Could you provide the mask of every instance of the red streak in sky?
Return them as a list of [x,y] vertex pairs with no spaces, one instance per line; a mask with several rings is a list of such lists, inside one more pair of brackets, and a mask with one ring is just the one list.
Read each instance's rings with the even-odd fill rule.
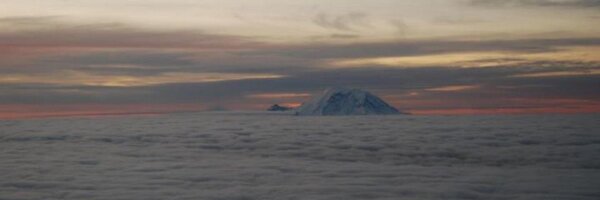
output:
[[408,112],[412,114],[421,115],[462,115],[503,114],[567,114],[590,113],[600,113],[600,105],[595,105],[593,106],[582,106],[570,108],[566,107],[562,108],[558,107],[530,108],[483,108],[479,109],[475,108],[469,108],[447,109],[427,109],[409,110]]
[[93,116],[116,115],[129,115],[133,114],[140,115],[159,114],[166,113],[199,111],[206,109],[204,106],[195,104],[138,104],[116,105],[88,104],[66,105],[34,105],[12,104],[10,105],[0,105],[0,119],[26,119],[37,118],[58,117],[81,116]]
[[[457,100],[449,100],[448,102],[425,100],[421,101],[415,100],[392,102],[403,111],[418,115],[459,115],[504,114],[565,114],[588,113],[600,113],[600,101],[587,100],[565,99],[531,100],[529,99],[512,100],[506,104],[498,102],[465,102],[462,104],[455,104]],[[115,105],[93,104],[61,105],[38,105],[16,104],[9,104],[7,105],[0,105],[0,119],[22,119],[56,117],[83,116],[126,115],[136,114],[140,115],[201,111],[205,110],[209,107],[198,104],[137,104]],[[228,105],[227,108],[235,110],[263,110],[272,104],[267,104],[255,102],[248,104],[241,103],[234,105]],[[494,103],[498,103],[498,107],[493,107]],[[481,103],[486,104],[482,108]],[[294,106],[300,103],[293,103]]]

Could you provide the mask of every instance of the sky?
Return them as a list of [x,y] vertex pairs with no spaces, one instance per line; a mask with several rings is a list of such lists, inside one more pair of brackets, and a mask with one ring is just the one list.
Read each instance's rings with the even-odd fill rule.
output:
[[178,112],[209,110],[263,110],[276,103],[295,107],[328,87],[342,86],[369,90],[401,110],[415,114],[494,114],[581,113],[600,112],[600,0],[590,0],[329,0],[42,0],[2,0],[0,8],[0,118],[17,118],[80,115]]

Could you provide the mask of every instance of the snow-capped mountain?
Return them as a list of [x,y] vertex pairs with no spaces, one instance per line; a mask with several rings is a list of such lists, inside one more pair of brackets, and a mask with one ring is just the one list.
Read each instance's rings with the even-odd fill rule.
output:
[[357,89],[339,88],[330,88],[321,95],[314,98],[310,101],[303,104],[298,108],[296,114],[299,115],[381,115],[402,114],[397,109],[391,106],[378,97],[366,91]]

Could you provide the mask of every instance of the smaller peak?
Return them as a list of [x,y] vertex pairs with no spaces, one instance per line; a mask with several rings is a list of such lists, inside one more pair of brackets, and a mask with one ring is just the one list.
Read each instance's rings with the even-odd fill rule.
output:
[[292,108],[284,106],[280,106],[279,104],[275,104],[273,105],[266,110],[269,111],[287,111],[292,109]]

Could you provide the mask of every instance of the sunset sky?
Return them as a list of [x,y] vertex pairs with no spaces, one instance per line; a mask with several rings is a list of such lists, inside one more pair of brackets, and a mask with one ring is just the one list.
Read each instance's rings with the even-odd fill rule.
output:
[[600,1],[595,0],[265,0],[3,0],[0,4],[0,118],[19,118],[51,116],[172,112],[219,109],[240,110],[264,110],[273,103],[295,106],[328,87],[342,86],[366,89],[378,95],[401,110],[417,114],[470,114],[567,113],[600,112]]

